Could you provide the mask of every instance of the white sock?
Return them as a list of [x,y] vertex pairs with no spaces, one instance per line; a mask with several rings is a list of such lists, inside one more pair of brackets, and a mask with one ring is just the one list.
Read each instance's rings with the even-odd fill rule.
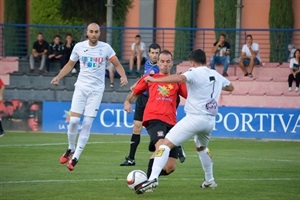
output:
[[82,129],[79,135],[78,140],[77,146],[74,154],[72,158],[72,159],[77,158],[78,161],[81,154],[84,149],[86,144],[88,141],[90,135],[90,131],[94,118],[85,116],[83,120],[82,127]]
[[72,152],[75,151],[75,146],[76,138],[78,131],[78,126],[80,119],[79,117],[72,117],[71,115],[68,128],[68,145],[69,143],[68,149],[71,149]]
[[170,148],[168,146],[164,145],[160,145],[158,150],[155,155],[154,161],[151,174],[149,178],[149,180],[158,179],[158,177],[161,171],[167,162],[169,156]]
[[213,164],[210,154],[209,156],[209,151],[207,147],[205,150],[201,151],[197,151],[200,161],[202,165],[203,170],[205,174],[205,180],[209,182],[210,181],[214,180],[213,173]]

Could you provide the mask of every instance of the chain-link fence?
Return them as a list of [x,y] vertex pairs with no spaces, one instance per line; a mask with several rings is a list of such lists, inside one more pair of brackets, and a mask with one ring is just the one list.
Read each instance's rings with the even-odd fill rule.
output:
[[[189,52],[193,49],[200,48],[206,51],[208,58],[211,54],[211,50],[216,39],[216,35],[224,32],[227,36],[227,40],[231,46],[231,60],[239,56],[242,46],[245,42],[246,35],[251,34],[253,37],[253,41],[260,45],[260,54],[263,62],[283,62],[288,54],[288,44],[294,43],[296,47],[300,48],[300,29],[211,29],[187,28],[155,28],[133,27],[101,27],[101,33],[100,40],[109,42],[112,46],[121,60],[128,60],[130,55],[130,47],[136,34],[141,34],[143,43],[144,41],[148,47],[152,43],[158,43],[163,49],[167,49],[173,52],[175,61],[186,60]],[[60,35],[64,43],[65,33],[71,33],[75,41],[81,41],[85,39],[85,27],[81,26],[66,26],[44,25],[8,24],[0,24],[0,56],[6,56],[27,57],[30,53],[34,42],[38,33],[42,32],[47,42],[51,43],[55,35]]]

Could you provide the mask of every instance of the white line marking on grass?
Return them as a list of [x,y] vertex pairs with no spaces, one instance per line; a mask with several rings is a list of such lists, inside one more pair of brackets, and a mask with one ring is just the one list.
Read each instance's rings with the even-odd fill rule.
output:
[[[14,144],[0,145],[0,149],[2,147],[31,147],[48,146],[53,146],[66,145],[69,143],[44,143],[40,144]],[[131,142],[127,141],[115,141],[113,142],[89,142],[86,144],[106,144],[123,143],[128,143],[128,144]],[[145,140],[144,142],[146,142]]]
[[[38,183],[67,183],[86,182],[98,182],[117,181],[126,181],[126,179],[110,178],[104,178],[102,179],[90,179],[70,180],[31,180],[11,181],[4,181],[0,182],[0,184],[19,184]],[[300,178],[263,178],[253,179],[243,178],[239,179],[229,178],[219,178],[216,180],[221,181],[300,181]],[[159,180],[174,181],[197,181],[201,180],[202,181],[201,179],[191,178],[162,178]]]

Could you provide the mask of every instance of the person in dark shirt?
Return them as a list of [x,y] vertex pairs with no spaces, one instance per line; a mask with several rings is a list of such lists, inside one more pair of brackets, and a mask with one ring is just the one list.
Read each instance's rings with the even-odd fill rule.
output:
[[39,71],[40,73],[43,72],[45,67],[47,55],[49,47],[49,46],[48,42],[44,40],[44,38],[43,33],[38,33],[37,37],[37,41],[34,42],[31,55],[30,56],[30,72],[34,72],[35,68],[35,61],[37,60],[41,60],[41,65],[40,63]]
[[[74,47],[77,42],[73,40],[72,35],[73,34],[67,33],[65,37],[64,51],[62,60],[63,66],[68,62],[72,51]],[[76,73],[77,72],[76,68],[78,68],[78,65],[76,64],[73,69],[72,72],[72,73]]]
[[220,34],[219,40],[214,43],[212,50],[213,56],[211,57],[211,61],[210,66],[211,64],[211,69],[215,69],[215,64],[223,64],[224,66],[222,75],[225,77],[229,76],[228,75],[227,72],[230,61],[230,45],[226,40],[226,35],[222,33],[223,34]]
[[53,62],[58,62],[60,63],[60,67],[63,68],[64,65],[63,60],[64,50],[64,46],[59,35],[55,35],[53,39],[53,41],[49,46],[48,60],[49,62],[47,66],[47,71],[50,71],[50,63]]

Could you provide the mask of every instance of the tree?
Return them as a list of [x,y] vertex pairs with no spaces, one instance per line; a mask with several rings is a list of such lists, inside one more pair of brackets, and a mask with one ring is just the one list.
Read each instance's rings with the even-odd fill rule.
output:
[[[19,25],[19,27],[12,25],[6,25],[4,29],[4,30],[5,56],[24,56],[27,54],[26,41],[26,28],[25,26],[21,27]],[[4,23],[9,24],[22,24],[26,23],[26,1],[12,0],[7,1],[6,0],[5,3]]]
[[[231,30],[229,29],[234,29],[236,25],[236,6],[237,0],[215,0],[214,3],[214,15],[215,25],[216,31],[215,29],[216,40],[218,40],[221,33],[223,33],[226,35],[226,39],[229,43],[231,52],[230,53],[231,58],[234,58],[235,54],[235,30]],[[219,29],[224,29],[222,30]]]
[[[86,25],[92,22],[96,22],[102,25],[106,25],[106,18],[107,10],[106,6],[107,0],[91,0],[87,1],[77,0],[61,0],[60,14],[61,14],[63,19],[70,19],[83,20]],[[114,4],[113,11],[113,27],[123,27],[125,23],[126,16],[128,12],[129,8],[131,8],[133,0],[114,0],[113,3]],[[117,28],[113,28],[112,35],[112,46],[118,55],[122,55],[122,44],[123,38],[121,37],[124,29]],[[106,36],[103,33],[102,36]]]
[[197,10],[199,2],[199,0],[177,0],[175,26],[176,26],[175,37],[174,58],[177,60],[182,60],[187,59],[187,57],[189,53],[193,48],[193,44],[195,32],[195,30],[189,30],[185,28],[195,28],[196,23],[192,23],[196,21],[197,15],[195,14]]
[[270,61],[273,62],[282,62],[286,61],[287,57],[287,47],[290,42],[291,42],[292,34],[292,30],[286,30],[288,29],[292,29],[294,24],[294,16],[293,11],[292,4],[291,0],[284,0],[286,1],[278,0],[271,0],[270,3],[269,19],[270,35]]

